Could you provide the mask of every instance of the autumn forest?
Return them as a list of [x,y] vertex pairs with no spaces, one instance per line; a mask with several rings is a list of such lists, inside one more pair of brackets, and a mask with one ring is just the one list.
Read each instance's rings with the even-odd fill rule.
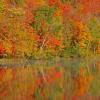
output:
[[100,100],[100,0],[0,0],[0,100]]
[[100,0],[0,0],[0,58],[6,58],[4,57],[11,58],[16,57],[20,58],[20,57],[24,58],[45,59],[51,58],[54,57],[66,57],[64,58],[71,57],[85,57],[100,54]]

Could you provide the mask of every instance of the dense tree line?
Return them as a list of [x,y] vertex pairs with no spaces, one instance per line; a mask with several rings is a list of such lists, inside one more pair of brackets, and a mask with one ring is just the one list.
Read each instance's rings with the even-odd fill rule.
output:
[[20,57],[35,58],[37,59],[41,58],[62,57],[84,57],[93,55],[100,54],[100,24],[99,20],[100,8],[100,4],[99,0],[0,0],[0,57]]

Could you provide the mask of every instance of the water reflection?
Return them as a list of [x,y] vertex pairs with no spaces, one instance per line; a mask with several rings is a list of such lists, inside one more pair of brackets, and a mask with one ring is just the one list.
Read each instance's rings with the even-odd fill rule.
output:
[[40,60],[36,61],[32,60],[27,60],[23,59],[25,60],[9,60],[2,62],[0,66],[0,100],[45,100],[90,100],[100,100],[100,60],[98,59],[71,59],[67,60],[63,59],[51,60],[50,61],[46,60]]

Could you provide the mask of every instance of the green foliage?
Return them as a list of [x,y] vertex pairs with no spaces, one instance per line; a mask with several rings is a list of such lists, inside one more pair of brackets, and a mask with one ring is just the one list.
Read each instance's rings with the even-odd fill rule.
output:
[[52,21],[52,27],[51,31],[52,33],[56,33],[60,31],[61,29],[62,31],[62,25],[61,16],[56,16],[58,17],[54,17]]
[[0,0],[0,14],[3,13],[4,9],[4,7],[3,0]]
[[47,26],[43,29],[41,30],[45,31],[43,32],[48,31],[48,28],[52,22],[52,19],[55,9],[56,8],[45,6],[41,7],[38,8],[38,9],[33,12],[34,18],[35,20],[36,21],[31,24],[33,28],[37,31],[40,31],[43,23],[43,21],[46,25]]
[[96,77],[94,79],[89,90],[90,92],[91,90],[91,94],[94,95],[100,95],[100,91],[99,90],[100,86],[99,82],[100,83],[99,77],[100,78],[98,74],[96,73],[97,74],[93,76]]
[[53,7],[43,6],[44,7],[39,7],[36,11],[35,10],[33,14],[35,15],[35,20],[37,21],[41,21],[45,20],[49,23],[50,23],[55,9]]
[[91,33],[92,33],[93,37],[98,38],[100,33],[100,24],[99,20],[95,17],[93,18],[91,18],[88,25],[89,28]]
[[98,40],[93,40],[91,43],[91,47],[90,48],[93,53],[96,54],[96,51],[98,47]]
[[[51,7],[45,6],[46,7],[41,7],[36,10],[36,12],[35,10],[33,14],[34,16],[35,21],[31,24],[34,29],[38,32],[42,30],[44,32],[50,31],[51,33],[55,33],[59,31],[59,29],[60,31],[62,27],[61,16],[53,17],[54,13],[56,10],[56,8],[55,7]],[[42,28],[43,22],[44,22],[46,27],[44,28]]]
[[74,0],[61,0],[63,4],[64,3],[68,3],[76,1]]

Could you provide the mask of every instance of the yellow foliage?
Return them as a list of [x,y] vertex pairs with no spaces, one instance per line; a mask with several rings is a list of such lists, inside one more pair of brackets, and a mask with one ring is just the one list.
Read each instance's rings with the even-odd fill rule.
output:
[[62,14],[61,10],[59,9],[58,8],[54,14],[54,17],[59,16],[63,15]]
[[46,4],[45,0],[35,0],[36,4],[36,5],[43,6],[41,5],[46,5]]
[[81,30],[84,30],[84,26],[82,22],[76,22],[76,26]]
[[11,50],[11,44],[9,42],[5,41],[3,43],[5,49],[7,53],[7,54],[11,54],[12,53]]
[[81,42],[80,45],[81,48],[83,48],[87,45],[83,42]]

